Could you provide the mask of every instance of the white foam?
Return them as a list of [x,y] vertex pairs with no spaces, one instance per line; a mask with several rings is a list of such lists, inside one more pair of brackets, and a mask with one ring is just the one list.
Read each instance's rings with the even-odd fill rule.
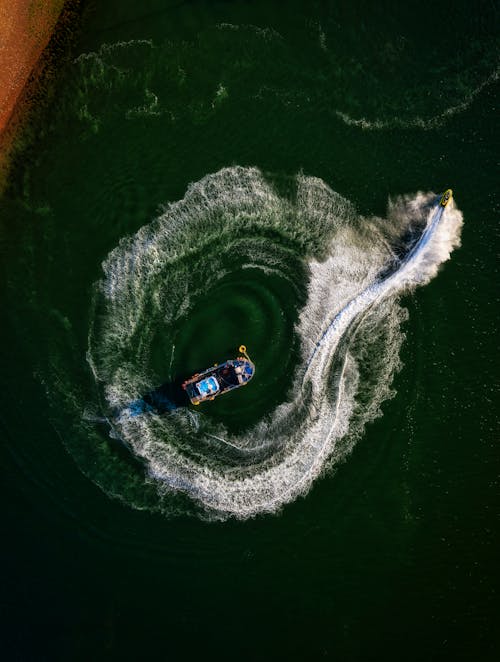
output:
[[[251,517],[263,512],[274,512],[306,491],[320,474],[348,452],[367,420],[377,416],[382,399],[390,396],[392,376],[399,365],[398,352],[402,339],[400,328],[402,314],[396,298],[431,279],[459,242],[462,216],[451,202],[443,213],[436,205],[436,195],[429,193],[390,201],[388,219],[361,219],[351,204],[317,178],[297,176],[294,200],[280,197],[257,169],[236,167],[224,169],[190,186],[183,200],[167,207],[159,218],[132,237],[124,239],[104,262],[104,278],[96,289],[102,316],[90,332],[89,359],[97,379],[104,384],[104,394],[110,409],[121,410],[113,424],[130,449],[145,461],[150,482],[154,481],[161,495],[179,491],[188,494],[210,518]],[[249,247],[242,265],[286,273],[286,259],[278,244],[262,238],[272,228],[293,242],[308,260],[309,280],[307,301],[300,314],[296,330],[302,346],[302,361],[292,381],[289,396],[271,415],[243,434],[234,434],[210,424],[201,416],[183,408],[167,416],[152,414],[132,416],[126,405],[155,383],[147,372],[148,331],[147,304],[156,298],[167,327],[181,304],[194,294],[182,260],[205,249],[216,236],[219,250],[230,251],[236,240]],[[395,246],[408,231],[415,233],[420,226],[420,240],[397,262]],[[379,360],[371,365],[373,384],[364,384],[366,347],[379,341]],[[213,256],[217,268],[204,274],[203,281],[208,289],[217,277],[219,256]],[[138,357],[133,363],[124,359],[132,349]],[[211,452],[201,452],[204,441],[212,446]],[[225,451],[234,453],[231,463],[226,461]]]

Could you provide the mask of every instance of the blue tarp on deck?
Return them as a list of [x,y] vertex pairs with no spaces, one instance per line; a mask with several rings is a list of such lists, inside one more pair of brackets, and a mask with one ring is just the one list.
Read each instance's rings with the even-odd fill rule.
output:
[[216,378],[211,376],[201,381],[196,385],[199,392],[202,397],[214,394],[219,390],[219,385]]

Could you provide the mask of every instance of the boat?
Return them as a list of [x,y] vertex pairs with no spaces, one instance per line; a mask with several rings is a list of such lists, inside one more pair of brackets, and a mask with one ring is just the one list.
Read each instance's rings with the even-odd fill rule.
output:
[[447,189],[443,194],[440,200],[440,205],[444,207],[446,207],[449,201],[451,200],[453,193],[452,189]]
[[231,359],[220,364],[216,364],[212,367],[200,373],[197,373],[183,383],[182,387],[185,391],[193,405],[199,405],[200,403],[213,400],[220,395],[241,387],[247,385],[254,375],[255,371],[255,366],[248,356],[245,345],[239,347],[240,356],[235,359]]

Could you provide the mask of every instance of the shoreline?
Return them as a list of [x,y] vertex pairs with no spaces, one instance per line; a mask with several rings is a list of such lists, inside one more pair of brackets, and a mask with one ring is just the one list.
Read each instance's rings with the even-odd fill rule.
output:
[[31,115],[31,111],[43,103],[47,94],[47,84],[55,70],[53,55],[65,49],[68,30],[61,30],[74,20],[76,8],[82,3],[74,0],[48,0],[42,4],[31,0],[0,0],[0,195],[5,192],[9,182],[9,177],[24,129]]

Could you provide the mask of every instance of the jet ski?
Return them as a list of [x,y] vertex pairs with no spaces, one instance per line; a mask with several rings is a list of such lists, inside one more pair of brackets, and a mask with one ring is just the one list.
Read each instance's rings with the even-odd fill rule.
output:
[[444,207],[446,207],[448,203],[452,198],[453,193],[452,189],[447,189],[443,194],[440,200],[440,205]]
[[200,373],[197,373],[183,383],[182,387],[185,391],[193,405],[198,405],[203,402],[213,400],[218,396],[246,385],[253,378],[255,371],[255,366],[248,356],[245,345],[241,345],[239,350],[242,355],[235,359],[231,359],[220,364],[216,364],[212,367]]

